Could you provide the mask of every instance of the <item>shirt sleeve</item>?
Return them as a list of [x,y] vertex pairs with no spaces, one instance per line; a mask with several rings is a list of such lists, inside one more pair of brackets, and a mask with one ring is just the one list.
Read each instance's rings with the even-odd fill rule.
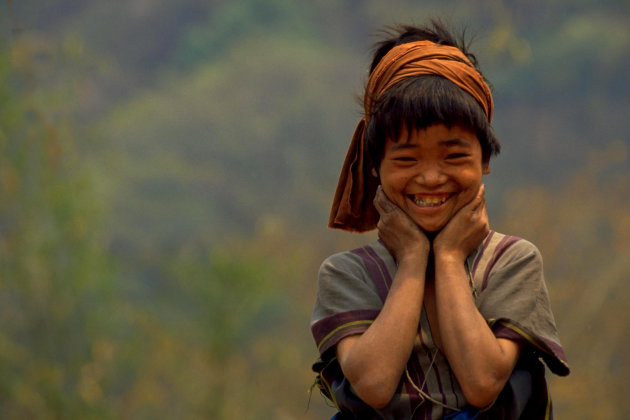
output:
[[311,325],[311,330],[321,356],[342,339],[350,335],[363,333],[375,319],[383,304],[373,283],[368,274],[364,264],[358,256],[350,252],[345,252],[328,257],[320,267],[318,279],[318,290]]
[[564,352],[559,340],[554,318],[551,309],[549,295],[544,279],[542,258],[537,248],[532,243],[518,238],[509,248],[501,250],[501,254],[485,271],[477,300],[479,310],[486,319],[497,337],[507,338],[525,343],[533,348],[539,354],[554,373],[564,376],[570,372]]

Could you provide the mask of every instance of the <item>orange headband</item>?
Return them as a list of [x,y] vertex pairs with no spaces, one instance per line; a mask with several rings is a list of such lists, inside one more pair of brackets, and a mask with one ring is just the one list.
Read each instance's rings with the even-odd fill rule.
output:
[[329,227],[358,232],[365,232],[375,228],[379,219],[379,215],[372,202],[379,182],[378,178],[369,175],[372,168],[365,167],[365,153],[364,135],[375,102],[387,89],[404,79],[421,75],[439,75],[449,80],[473,96],[483,109],[490,123],[492,118],[493,102],[490,90],[484,79],[464,54],[456,47],[441,45],[428,41],[418,41],[403,44],[392,48],[380,61],[369,77],[364,97],[365,114],[357,126],[342,168],[329,219]]

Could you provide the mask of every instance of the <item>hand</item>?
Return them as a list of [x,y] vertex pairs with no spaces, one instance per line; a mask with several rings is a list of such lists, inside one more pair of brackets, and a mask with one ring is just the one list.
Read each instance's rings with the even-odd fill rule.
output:
[[430,242],[424,233],[408,215],[387,198],[380,185],[375,195],[374,204],[381,217],[377,225],[379,238],[383,241],[390,252],[398,262],[412,260],[426,266],[430,249]]
[[433,247],[436,257],[447,255],[452,256],[463,262],[469,254],[475,250],[487,235],[489,232],[489,228],[485,197],[485,187],[482,183],[476,196],[470,202],[460,209],[440,232],[433,241]]

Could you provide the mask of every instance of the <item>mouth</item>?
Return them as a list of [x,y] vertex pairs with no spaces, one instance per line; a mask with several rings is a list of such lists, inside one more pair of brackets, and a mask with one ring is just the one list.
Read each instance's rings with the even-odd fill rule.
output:
[[436,196],[432,196],[408,195],[409,199],[414,202],[417,206],[425,208],[438,207],[446,202],[453,194],[443,194]]

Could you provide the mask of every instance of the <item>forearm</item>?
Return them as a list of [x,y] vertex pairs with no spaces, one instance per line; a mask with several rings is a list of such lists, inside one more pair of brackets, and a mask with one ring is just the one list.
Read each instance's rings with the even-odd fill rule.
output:
[[435,288],[437,313],[443,350],[464,392],[469,403],[478,406],[486,406],[496,398],[510,376],[520,349],[517,344],[497,340],[486,321],[475,306],[464,265],[460,258],[456,258],[446,255],[436,255],[436,275]]
[[391,289],[380,313],[373,323],[362,335],[351,337],[339,343],[337,350],[339,361],[343,371],[357,393],[365,402],[375,407],[381,407],[387,404],[395,391],[411,353],[417,333],[424,293],[424,280],[426,265],[408,264],[401,262],[395,276]]

